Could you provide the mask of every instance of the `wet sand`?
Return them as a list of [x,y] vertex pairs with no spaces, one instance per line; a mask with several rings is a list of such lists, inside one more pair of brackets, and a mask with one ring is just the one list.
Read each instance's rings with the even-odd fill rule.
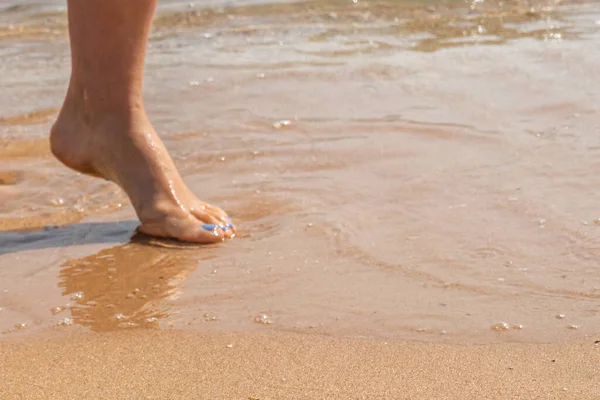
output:
[[[0,10],[0,77],[0,345],[3,374],[18,382],[29,353],[40,370],[38,386],[13,390],[56,390],[55,399],[88,390],[123,390],[96,380],[78,384],[63,378],[50,382],[47,367],[58,362],[67,377],[73,367],[89,368],[89,379],[104,379],[118,348],[128,347],[131,378],[142,373],[158,399],[165,388],[194,389],[189,370],[216,368],[205,355],[227,371],[207,376],[206,398],[214,398],[228,377],[232,394],[241,398],[295,398],[298,389],[308,397],[402,398],[386,394],[378,377],[406,398],[478,397],[517,398],[521,397],[600,398],[591,376],[598,359],[597,339],[600,332],[600,207],[599,101],[600,97],[600,6],[594,2],[493,3],[319,2],[198,6],[169,2],[161,5],[149,49],[145,88],[149,113],[192,191],[229,211],[240,230],[238,238],[222,245],[198,247],[137,236],[135,216],[125,196],[115,185],[71,172],[50,157],[47,134],[68,82],[69,60],[64,11],[56,1]],[[299,384],[287,388],[269,380],[274,372],[246,371],[249,361],[295,372]],[[178,373],[166,377],[157,368],[175,357],[191,357]],[[253,393],[252,381],[241,376],[254,377],[266,387]],[[78,362],[94,352],[97,363],[83,366]],[[146,365],[133,367],[136,357],[149,357]],[[332,365],[352,365],[341,372]],[[232,337],[234,348],[222,347]]]
[[9,344],[0,342],[0,372],[3,378],[0,393],[1,398],[90,399],[286,399],[553,399],[600,399],[600,383],[597,378],[600,361],[600,346],[589,340],[562,344],[509,344],[470,346],[409,342],[390,342],[285,334],[274,335],[224,334],[217,335],[167,331],[154,332],[77,335],[68,338],[25,341]]

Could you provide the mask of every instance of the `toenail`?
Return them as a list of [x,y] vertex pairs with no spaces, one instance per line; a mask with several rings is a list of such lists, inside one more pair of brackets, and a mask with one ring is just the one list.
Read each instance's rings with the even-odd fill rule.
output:
[[235,229],[235,225],[234,225],[231,223],[226,226],[231,229]]
[[224,231],[225,231],[229,230],[230,226],[231,225],[220,225],[221,229]]
[[217,225],[213,224],[203,224],[202,227],[204,230],[211,231],[215,231],[217,229]]

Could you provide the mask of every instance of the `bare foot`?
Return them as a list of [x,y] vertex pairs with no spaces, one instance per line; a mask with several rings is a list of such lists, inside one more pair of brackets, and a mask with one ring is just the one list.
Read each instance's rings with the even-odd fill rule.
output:
[[151,125],[142,107],[89,115],[81,103],[67,99],[51,132],[51,146],[53,154],[65,165],[79,172],[107,179],[119,185],[128,195],[141,222],[140,231],[149,235],[199,243],[210,243],[233,237],[235,230],[226,212],[197,199],[184,183],[166,149]]

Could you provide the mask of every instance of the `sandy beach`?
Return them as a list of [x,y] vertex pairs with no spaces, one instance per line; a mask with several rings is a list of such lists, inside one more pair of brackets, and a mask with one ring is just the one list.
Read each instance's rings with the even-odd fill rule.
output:
[[137,220],[125,194],[116,185],[69,171],[50,155],[47,135],[60,106],[69,77],[69,52],[64,2],[9,0],[0,10],[0,399],[140,398],[175,399],[404,399],[600,399],[600,245],[600,118],[600,5],[596,2],[474,2],[324,1],[161,2],[150,40],[144,97],[151,119],[190,188],[203,199],[228,211],[239,229],[236,239],[219,245],[194,246],[137,235]]
[[174,331],[145,332],[132,333],[89,334],[49,339],[39,339],[0,344],[2,382],[0,396],[9,399],[123,399],[364,399],[600,399],[600,383],[597,378],[600,361],[600,345],[592,339],[567,343],[545,344],[510,344],[467,346],[412,342],[391,342],[286,334],[225,334],[215,335]]

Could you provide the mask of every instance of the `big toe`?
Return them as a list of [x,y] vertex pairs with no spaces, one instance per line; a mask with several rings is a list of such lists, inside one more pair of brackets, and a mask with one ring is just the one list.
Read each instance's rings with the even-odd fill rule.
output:
[[236,229],[228,215],[221,209],[200,201],[197,201],[194,208],[190,210],[192,215],[199,221],[204,224],[213,224],[218,226],[220,230],[222,230],[225,238],[234,238],[236,231]]

